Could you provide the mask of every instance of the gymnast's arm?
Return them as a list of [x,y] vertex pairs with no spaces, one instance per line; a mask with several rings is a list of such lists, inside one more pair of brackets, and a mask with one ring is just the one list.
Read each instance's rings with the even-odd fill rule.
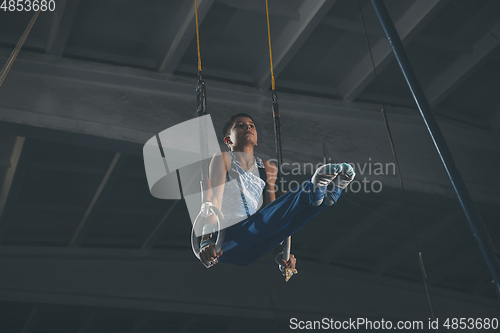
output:
[[[222,152],[214,155],[210,164],[209,175],[210,173],[211,197],[212,205],[221,210],[221,206],[225,183],[226,174],[230,167],[231,159],[227,152]],[[221,255],[223,251],[222,249],[217,253],[215,252],[215,248],[213,244],[205,246],[200,250],[200,260],[204,262],[208,262],[215,259]],[[208,216],[208,230],[212,224],[212,230],[217,230],[217,216],[214,214]],[[202,236],[202,242],[209,237],[209,234]]]
[[225,185],[226,177],[228,171],[230,167],[231,159],[228,153],[223,151],[214,155],[210,164],[210,169],[209,169],[211,184],[211,191],[212,204],[220,210],[221,208],[223,194]]

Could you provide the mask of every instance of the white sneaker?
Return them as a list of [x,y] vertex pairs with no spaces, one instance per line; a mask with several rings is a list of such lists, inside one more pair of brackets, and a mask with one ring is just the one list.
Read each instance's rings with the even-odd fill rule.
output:
[[350,164],[344,163],[341,164],[342,168],[339,173],[337,178],[335,178],[334,182],[333,182],[335,186],[341,189],[345,189],[355,177],[355,173],[353,168]]
[[342,164],[325,164],[316,170],[311,180],[311,181],[314,186],[313,195],[313,199],[311,205],[315,206],[319,206],[323,202],[326,192],[327,187],[338,174],[342,169]]
[[351,165],[344,163],[340,164],[327,164],[317,169],[311,180],[314,186],[313,199],[310,205],[317,206],[323,203],[327,206],[333,205],[336,201],[333,197],[334,196],[327,193],[327,187],[330,187],[329,192],[333,192],[334,188],[345,189],[355,177],[355,173]]

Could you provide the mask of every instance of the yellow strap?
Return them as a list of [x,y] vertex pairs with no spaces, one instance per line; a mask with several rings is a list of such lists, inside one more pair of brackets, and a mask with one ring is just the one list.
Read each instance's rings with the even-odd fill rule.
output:
[[266,0],[266,9],[267,19],[268,35],[269,45],[270,63],[270,67],[272,83],[272,89],[274,92],[275,88],[275,82],[273,70],[272,54],[271,41],[270,29],[269,16],[268,4],[268,0]]
[[201,57],[200,53],[199,34],[198,18],[197,5],[197,0],[195,0],[195,10],[196,24],[197,42],[198,60],[198,72],[201,72]]

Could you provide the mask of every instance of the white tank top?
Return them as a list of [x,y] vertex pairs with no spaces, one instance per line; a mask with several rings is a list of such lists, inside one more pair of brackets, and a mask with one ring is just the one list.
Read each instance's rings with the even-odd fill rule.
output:
[[238,179],[226,179],[221,207],[222,212],[227,220],[230,219],[240,218],[242,219],[254,214],[262,206],[263,200],[262,194],[266,184],[260,177],[258,168],[265,168],[260,157],[254,157],[254,164],[250,170],[245,170],[240,164],[231,151],[229,151],[231,158],[231,165],[232,175],[236,174]]

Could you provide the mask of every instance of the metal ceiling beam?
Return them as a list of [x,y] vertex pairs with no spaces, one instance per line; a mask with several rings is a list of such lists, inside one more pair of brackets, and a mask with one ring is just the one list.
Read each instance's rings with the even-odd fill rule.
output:
[[177,200],[172,202],[166,213],[164,215],[156,225],[154,229],[145,239],[142,243],[140,250],[146,250],[151,249],[161,235],[170,220],[168,219],[174,210],[182,200]]
[[[100,175],[105,173],[107,169],[103,167],[93,166],[88,165],[66,164],[55,163],[39,162],[34,162],[31,167],[38,170],[45,170],[62,172],[77,173]],[[139,178],[143,178],[146,176],[143,170],[124,170],[123,175],[128,177]],[[11,160],[5,160],[4,163],[9,166],[11,165]]]
[[299,93],[309,92],[312,94],[325,96],[328,98],[336,98],[340,99],[338,92],[334,87],[330,87],[325,85],[319,85],[287,80],[280,80],[277,86],[279,90],[289,89],[295,92]]
[[[447,67],[426,87],[426,92],[432,108],[441,102],[445,98],[470,75],[472,75],[474,70],[487,59],[500,44],[500,41],[495,38],[488,32],[484,32],[482,36],[473,44],[473,54],[464,54],[461,56]],[[500,22],[493,26],[490,30],[494,35],[500,36]]]
[[[239,73],[232,71],[227,71],[219,69],[207,68],[205,65],[203,68],[203,78],[215,78],[233,81],[245,83],[253,83],[253,78],[251,75],[243,73]],[[180,72],[188,74],[195,75],[196,73],[196,67],[182,64],[177,66],[176,72]]]
[[39,308],[38,307],[34,307],[30,313],[30,314],[22,328],[21,333],[27,333],[31,332],[33,328],[36,324]]
[[[473,54],[473,44],[469,41],[464,42],[473,32],[478,30],[482,24],[493,16],[492,14],[498,12],[498,1],[490,0],[481,4],[483,5],[473,14],[462,14],[463,24],[454,31],[452,36],[448,39],[448,43],[467,45],[470,49],[462,53]],[[448,53],[439,52],[431,56],[427,57],[426,62],[420,65],[422,68],[430,66],[435,62],[438,57],[442,56],[449,57]],[[431,77],[427,80],[430,81]]]
[[[0,192],[0,225],[6,221],[2,221],[4,210],[11,188],[12,184],[16,171],[23,148],[25,138],[17,136],[13,147],[11,156],[8,162],[9,162],[8,169],[5,175],[5,177],[2,183],[3,185]],[[4,165],[7,166],[7,164]],[[1,236],[0,239],[1,242]]]
[[69,36],[71,33],[78,9],[81,0],[61,0],[56,7],[56,12],[52,21],[46,47],[46,53],[59,56],[62,56],[66,47]]
[[[424,26],[431,21],[430,18],[436,14],[449,0],[431,0],[429,1],[414,1],[400,18],[395,23],[402,40],[408,44]],[[338,89],[341,95],[344,100],[353,100],[371,83],[375,76],[369,52],[368,51],[362,59],[339,84]],[[391,48],[384,38],[371,46],[374,62],[378,73],[380,74],[381,70],[385,68],[393,58]]]
[[[185,18],[181,26],[177,29],[177,33],[174,37],[166,54],[158,69],[158,72],[169,73],[173,73],[179,64],[182,57],[187,49],[189,44],[196,35],[196,21],[194,3],[193,5],[185,8],[185,12],[178,15],[184,15]],[[200,27],[203,21],[214,1],[212,0],[198,0],[198,23]]]
[[[488,132],[488,125],[487,120],[478,117],[472,114],[468,115],[455,112],[451,112],[447,108],[437,107],[433,109],[435,115],[441,123],[444,121],[451,121],[457,124],[461,123],[476,127],[486,133]],[[400,105],[408,105],[409,108],[411,104],[414,105],[414,102],[396,95],[392,94],[384,94],[384,99],[389,100]],[[367,100],[376,102],[380,100],[380,96],[377,92],[371,93],[366,92],[362,96]]]
[[30,166],[30,160],[34,151],[35,141],[21,137],[17,137],[14,146],[12,156],[11,155],[12,166],[7,170],[2,189],[0,193],[0,244],[3,240],[8,227],[14,206],[22,186],[26,173]]
[[80,246],[90,225],[89,221],[92,213],[94,213],[99,200],[102,200],[103,192],[109,190],[110,184],[116,176],[120,171],[124,164],[127,156],[124,156],[120,153],[116,153],[110,165],[99,186],[90,203],[71,240],[68,246],[71,247],[76,247]]
[[[399,263],[409,254],[413,251],[416,253],[416,246],[414,237],[412,236],[407,239],[405,244],[399,248],[395,248],[393,252],[385,256],[375,264],[373,270],[374,274],[379,275],[383,274]],[[457,211],[450,213],[437,223],[432,225],[422,232],[419,233],[419,238],[430,239],[440,232],[447,229],[458,221],[458,219],[463,216],[461,211]]]
[[[459,43],[451,40],[440,39],[429,36],[416,35],[412,42],[440,49],[451,50],[463,52],[472,52],[472,48],[468,45]],[[339,17],[334,17],[330,16],[325,18],[321,21],[321,25],[332,27],[341,30],[363,35],[365,34],[363,26],[359,22],[355,22],[350,20]],[[384,32],[379,29],[379,27],[369,23],[365,25],[368,32],[373,36],[385,37]]]
[[[195,78],[165,75],[144,70],[78,61],[62,58],[54,62],[53,57],[29,52],[20,53],[10,76],[10,85],[3,86],[0,92],[0,131],[7,133],[113,151],[119,151],[141,156],[144,143],[157,133],[193,117],[195,104]],[[293,146],[283,148],[310,154],[289,154],[289,162],[306,163],[323,155],[319,145],[310,145],[311,135],[336,137],[329,124],[341,124],[351,136],[350,140],[345,142],[352,153],[351,160],[362,160],[366,158],[366,151],[380,152],[377,147],[387,144],[379,105],[349,102],[289,93],[280,93],[280,108],[285,111],[290,124],[307,122],[310,126],[294,126],[293,131]],[[270,100],[267,92],[245,86],[206,80],[209,91],[210,108],[218,110],[211,115],[215,123],[222,123],[228,114],[234,113],[234,108],[252,114],[265,121]],[[500,140],[498,136],[485,130],[444,118],[439,119],[444,132],[454,145],[468,148],[459,150],[466,160],[467,151],[479,146],[487,153],[481,154],[486,166],[490,166],[489,158],[500,149]],[[405,131],[407,138],[428,140],[421,130],[422,122],[414,109],[390,106],[390,124]],[[431,181],[426,178],[429,183],[424,186],[417,178],[411,188],[420,191],[445,191],[440,185],[444,180],[435,178]],[[496,194],[483,184],[474,193],[483,200],[494,200]],[[274,145],[259,145],[260,156],[270,158],[274,155]],[[9,52],[0,49],[0,56],[8,57]],[[426,152],[417,147],[413,148],[420,154]],[[420,174],[415,164],[414,175]],[[388,179],[387,186],[396,186]]]
[[158,63],[156,60],[130,56],[118,53],[113,53],[102,51],[78,47],[71,47],[69,46],[65,48],[65,55],[73,57],[87,60],[92,61],[100,61],[112,64],[128,66],[147,69],[150,70],[154,70],[158,67]]
[[[314,30],[328,11],[336,2],[331,0],[304,0],[298,10],[301,18],[297,21],[290,21],[283,30],[279,37],[275,41],[271,41],[273,44],[272,48],[273,60],[273,69],[275,77],[279,76],[289,62],[297,52],[309,36]],[[259,88],[266,88],[271,85],[270,74],[270,60],[267,54],[259,63],[253,74],[254,80]],[[270,18],[271,30],[272,28],[272,21]]]
[[59,31],[63,15],[67,4],[67,0],[61,0],[56,7],[54,13],[52,20],[50,29],[49,34],[47,38],[47,42],[45,50],[47,54],[51,52],[55,42],[57,35]]
[[[293,20],[298,20],[302,17],[300,11],[289,6],[280,4],[275,1],[269,1],[269,12],[270,16],[274,16],[287,18]],[[222,3],[230,7],[238,9],[260,13],[266,13],[264,2],[259,2],[244,0],[217,0],[217,2]]]
[[[177,200],[173,202],[170,206],[167,211],[157,224],[150,234],[146,237],[142,244],[140,248],[142,250],[146,250],[151,249],[169,225],[171,221],[169,218],[175,209],[177,208],[178,204],[185,200],[182,199],[181,200]],[[186,188],[192,188],[191,183],[196,179],[199,174],[193,174],[186,184],[184,184]],[[201,208],[201,201],[200,206]]]
[[389,214],[397,208],[397,206],[392,204],[386,204],[381,206],[375,211],[371,213],[358,223],[347,233],[340,236],[338,240],[332,241],[318,257],[323,264],[330,264],[345,250],[363,234],[367,232],[374,224],[380,221],[380,215],[384,216]]
[[79,173],[88,174],[101,175],[106,172],[106,168],[87,165],[65,164],[57,163],[37,162],[32,165],[32,168],[39,170],[44,170],[62,172]]
[[[58,63],[54,63],[52,58],[29,52],[24,52],[17,57],[16,65],[10,73],[13,77],[20,73],[44,78],[44,85],[64,79],[64,86],[70,86],[72,91],[78,91],[82,89],[77,83],[88,83],[103,89],[93,89],[94,97],[100,101],[106,98],[104,88],[123,89],[120,93],[126,93],[131,91],[144,93],[143,98],[150,98],[150,93],[161,93],[166,96],[175,96],[195,100],[193,89],[196,82],[189,78],[177,77],[165,77],[160,74],[138,69],[134,69],[102,64],[86,63],[62,58]],[[379,112],[379,104],[355,103],[322,98],[310,97],[283,93],[281,99],[280,106],[289,110],[310,115],[314,113],[373,121],[382,121]],[[269,101],[268,94],[257,89],[223,83],[207,80],[210,90],[210,101],[227,103],[253,107],[264,99]],[[415,124],[419,117],[413,114],[413,109],[393,106],[392,109],[391,122],[410,125]],[[489,141],[496,146],[498,138],[483,131],[475,131],[473,127],[465,128],[472,131],[475,137],[482,136],[486,139],[481,145]],[[81,122],[72,127],[91,129],[90,123],[98,121],[90,116],[85,119],[85,114],[79,113]],[[0,103],[0,116],[0,120],[7,121],[14,124],[14,119],[8,118],[9,110]],[[8,49],[0,49],[0,60],[6,60],[10,53]],[[110,132],[114,126],[109,123],[98,132],[103,133]],[[117,111],[123,109],[126,105],[121,105],[119,99],[114,99]],[[20,110],[10,110],[22,116],[26,121],[29,116]],[[138,129],[126,128],[127,133],[141,133]],[[127,124],[118,123],[121,127],[122,137]],[[151,137],[149,133],[144,133],[145,139],[139,141],[144,142]],[[449,122],[444,118],[439,121],[443,123]],[[53,122],[63,122],[54,117]],[[130,142],[130,137],[124,139]],[[457,125],[453,121],[450,125]],[[291,83],[290,88],[295,88]],[[39,114],[36,119],[41,119]],[[88,119],[89,125],[85,126]],[[69,113],[66,117],[72,117]],[[106,106],[109,101],[105,100]],[[22,91],[20,88],[14,90]]]
[[[11,52],[19,41],[22,35],[21,33],[5,32],[0,32],[0,40],[2,44],[7,45],[13,45],[10,49]],[[27,46],[33,49],[37,49],[41,50],[45,49],[46,45],[44,38],[37,38],[32,36],[34,35],[28,35],[30,36],[25,43],[22,50],[25,51]],[[2,67],[4,66],[5,62],[2,62]],[[28,21],[26,21],[26,25],[28,25]]]

